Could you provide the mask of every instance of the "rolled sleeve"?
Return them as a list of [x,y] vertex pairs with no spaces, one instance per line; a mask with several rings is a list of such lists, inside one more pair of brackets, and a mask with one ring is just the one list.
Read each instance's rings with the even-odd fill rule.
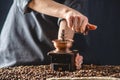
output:
[[29,12],[28,3],[32,0],[16,0],[17,6],[22,13],[24,13]]

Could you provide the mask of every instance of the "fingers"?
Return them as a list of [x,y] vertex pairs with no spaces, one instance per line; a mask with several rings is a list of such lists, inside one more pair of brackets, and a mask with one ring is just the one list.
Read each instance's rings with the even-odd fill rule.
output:
[[83,59],[83,57],[78,54],[77,55],[75,60],[76,64],[78,64],[82,63]]
[[75,30],[73,31],[77,32],[80,32],[80,26],[82,22],[80,22],[80,17],[75,17],[74,24],[76,26],[72,26],[76,28],[74,28]]
[[79,52],[76,56],[75,61],[76,69],[80,69],[81,67],[82,62],[83,64],[83,57],[79,55]]
[[77,11],[71,11],[73,12],[69,12],[65,19],[66,19],[67,23],[67,26],[73,30],[73,31],[78,33],[87,34],[89,30],[94,30],[98,27],[94,25],[93,25],[88,22],[88,18],[80,13],[76,12]]
[[89,18],[85,17],[84,18],[82,21],[82,23],[80,27],[80,32],[83,33],[84,33],[86,29],[86,25],[88,24],[88,19]]
[[88,23],[88,18],[84,16],[73,16],[69,18],[67,22],[68,26],[69,27],[74,31],[78,33],[84,33],[86,28],[86,26]]
[[[68,27],[71,28],[72,28],[73,24],[73,17],[71,16],[70,18],[66,19]],[[73,28],[72,30],[74,30]]]

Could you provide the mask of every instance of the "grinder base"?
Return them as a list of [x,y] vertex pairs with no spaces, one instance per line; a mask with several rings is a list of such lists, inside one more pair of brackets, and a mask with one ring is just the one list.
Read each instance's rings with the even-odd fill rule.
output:
[[75,61],[76,54],[79,52],[76,50],[69,52],[56,52],[52,51],[48,52],[48,55],[51,56],[51,64],[50,64],[52,69],[56,71],[72,71],[76,70]]

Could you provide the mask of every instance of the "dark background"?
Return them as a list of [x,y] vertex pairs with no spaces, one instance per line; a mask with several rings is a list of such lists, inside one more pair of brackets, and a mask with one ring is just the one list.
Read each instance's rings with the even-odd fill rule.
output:
[[[120,64],[120,1],[118,0],[88,0],[88,17],[90,22],[96,24],[98,27],[96,31],[91,31],[89,34],[91,50],[90,55],[94,57],[95,57],[97,64],[112,64],[116,65]],[[11,4],[12,4],[12,0],[0,0],[0,31],[2,27],[5,20]]]
[[14,0],[0,0],[0,32],[5,20],[10,7],[13,1]]
[[91,54],[95,56],[98,64],[120,64],[120,3],[119,5],[120,1],[118,0],[89,0],[89,9],[88,13],[89,11],[89,16],[90,22],[95,24],[99,27],[98,28],[97,30],[90,33],[90,39],[92,51],[91,51],[92,53]]

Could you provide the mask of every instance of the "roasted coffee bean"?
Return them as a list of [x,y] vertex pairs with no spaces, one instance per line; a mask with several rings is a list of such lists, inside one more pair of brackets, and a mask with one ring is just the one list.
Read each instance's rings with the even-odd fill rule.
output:
[[20,66],[12,67],[4,68],[0,68],[0,80],[42,80],[40,79],[45,80],[46,78],[59,77],[86,77],[97,76],[99,77],[104,76],[115,77],[120,78],[120,66],[114,66],[110,65],[102,66],[95,65],[91,64],[93,65],[82,65],[82,68],[79,70],[77,70],[72,72],[66,71],[60,71],[62,72],[57,71],[53,71],[50,67],[50,65],[46,65],[34,66]]

